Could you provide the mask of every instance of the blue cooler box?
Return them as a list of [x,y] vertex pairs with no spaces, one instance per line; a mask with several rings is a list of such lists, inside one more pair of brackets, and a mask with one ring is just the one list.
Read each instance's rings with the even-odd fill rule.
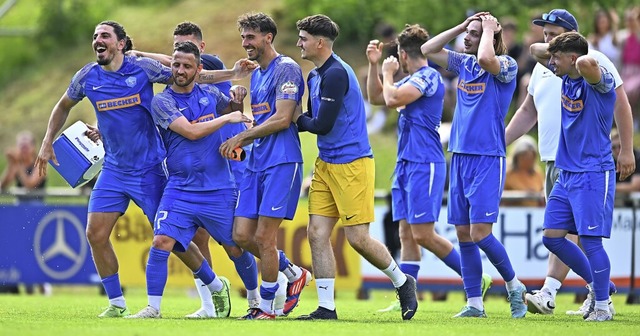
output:
[[105,153],[102,141],[94,142],[87,137],[85,133],[88,129],[84,122],[77,121],[63,132],[53,143],[53,147],[59,166],[57,166],[50,161],[52,165],[70,186],[74,188],[85,184],[98,174],[102,167]]

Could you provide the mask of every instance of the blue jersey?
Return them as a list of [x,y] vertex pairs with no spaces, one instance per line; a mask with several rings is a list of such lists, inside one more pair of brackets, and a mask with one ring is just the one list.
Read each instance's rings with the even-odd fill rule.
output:
[[87,64],[75,74],[67,90],[67,96],[76,101],[80,101],[86,96],[91,102],[96,112],[98,125],[105,148],[104,167],[112,168],[122,172],[143,170],[161,163],[165,156],[165,151],[150,113],[150,106],[153,95],[153,83],[166,83],[171,76],[171,70],[153,59],[125,56],[121,68],[116,71],[105,71],[95,62]]
[[402,160],[420,163],[440,163],[445,162],[444,154],[438,131],[442,119],[445,89],[443,80],[439,72],[425,65],[413,74],[404,78],[394,85],[399,87],[407,83],[420,91],[422,96],[408,105],[399,108],[398,131],[398,161]]
[[[204,70],[223,70],[227,68],[217,55],[206,54],[201,54],[201,62]],[[245,123],[228,123],[219,129],[219,131],[223,141],[230,138],[247,129]],[[239,184],[247,165],[248,160],[238,161],[234,160],[229,162],[236,181]],[[230,81],[225,81],[213,84],[213,85],[217,87],[222,94],[229,97],[229,92],[232,85]],[[251,154],[252,144],[242,147],[248,157]]]
[[[292,59],[286,56],[280,55],[273,59],[265,71],[259,68],[252,73],[250,86],[251,98],[251,107],[254,118],[259,126],[276,113],[276,100],[292,100],[300,104],[304,89],[304,82],[300,66]],[[302,157],[300,141],[297,128],[292,122],[288,128],[255,140],[252,152],[249,158],[248,169],[257,172],[284,163],[302,163]]]
[[582,77],[573,80],[567,75],[563,76],[561,101],[562,109],[561,131],[558,150],[556,158],[556,167],[571,172],[601,172],[615,169],[609,133],[613,124],[613,112],[616,99],[613,76],[601,66],[602,76],[601,81],[597,84],[591,85]]
[[236,186],[229,167],[228,161],[219,154],[218,150],[222,142],[220,133],[216,132],[196,140],[190,140],[169,129],[169,125],[177,119],[183,116],[191,123],[210,121],[218,116],[218,112],[225,109],[229,104],[229,98],[221,94],[219,90],[213,85],[200,85],[196,84],[191,93],[176,93],[169,87],[154,97],[152,103],[153,118],[160,128],[160,132],[167,150],[166,164],[169,175],[166,189],[172,189],[190,191],[210,191],[237,187]]
[[373,157],[373,153],[369,142],[366,125],[366,116],[362,94],[357,78],[351,67],[336,55],[332,54],[321,67],[313,70],[308,77],[309,95],[309,108],[312,118],[318,118],[318,114],[329,113],[334,113],[333,119],[328,132],[324,134],[320,133],[317,137],[317,143],[319,151],[319,157],[325,162],[337,164],[347,163],[363,157]]
[[480,67],[476,56],[448,51],[448,70],[460,75],[457,86],[457,101],[453,118],[449,147],[449,151],[457,153],[506,157],[505,130],[504,120],[506,115],[516,87],[517,64],[514,59],[506,55],[497,56],[500,63],[500,72],[495,76]]

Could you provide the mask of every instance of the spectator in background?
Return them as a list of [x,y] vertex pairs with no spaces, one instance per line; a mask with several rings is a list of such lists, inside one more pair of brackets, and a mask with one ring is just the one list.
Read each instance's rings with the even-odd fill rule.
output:
[[[524,52],[516,59],[518,66],[517,84],[518,88],[516,100],[518,107],[522,104],[524,100],[527,96],[527,92],[523,92],[528,88],[532,72],[536,64],[536,60],[527,52]],[[542,28],[539,26],[532,23],[529,26],[529,31],[525,32],[523,38],[523,50],[528,50],[532,44],[537,43],[544,42],[544,36]],[[532,16],[532,21],[540,18],[540,16]]]
[[[544,188],[544,176],[541,172],[538,166],[538,152],[535,140],[530,136],[526,135],[518,139],[514,144],[514,149],[512,154],[510,166],[506,173],[505,184],[505,190],[527,191],[528,192],[542,195]],[[543,205],[540,201],[531,199],[532,200],[508,201],[503,201],[502,205],[519,206],[538,206]]]
[[625,84],[625,89],[633,112],[634,120],[634,128],[638,130],[640,123],[639,117],[640,109],[640,35],[640,6],[628,8],[625,13],[626,35],[622,40],[622,64],[621,77]]
[[[7,165],[3,173],[0,182],[0,188],[4,193],[15,181],[15,185],[25,189],[26,194],[21,194],[16,196],[19,203],[39,203],[43,201],[43,195],[29,195],[29,191],[33,190],[40,191],[44,190],[46,183],[46,177],[35,173],[34,166],[37,157],[35,139],[30,131],[22,131],[16,135],[16,146],[8,149],[5,153],[7,160]],[[19,293],[19,289],[17,285],[8,284],[2,286],[1,292],[6,292]],[[39,284],[40,293],[47,295],[51,295],[51,286],[49,283]],[[34,294],[34,287],[28,284],[25,288],[28,294]]]
[[[0,186],[2,191],[6,191],[14,182],[16,186],[29,190],[43,190],[46,183],[46,176],[42,176],[38,174],[34,174],[34,166],[37,156],[34,137],[30,131],[21,131],[16,137],[16,146],[8,149],[5,154],[7,159],[7,165],[2,175]],[[19,202],[23,203],[33,201],[40,202],[44,198],[40,195],[32,196],[27,194],[17,196]]]
[[[636,162],[636,168],[632,175],[628,176],[623,179],[620,178],[620,173],[616,171],[616,192],[627,193],[636,192],[640,191],[640,151],[634,148],[633,150]],[[612,149],[614,160],[616,160],[620,152],[621,144],[620,135],[617,129],[613,128],[610,135]],[[624,205],[630,205],[626,201]]]
[[619,18],[617,12],[613,9],[608,11],[604,9],[600,9],[594,14],[593,31],[588,37],[588,39],[591,48],[600,51],[612,61],[616,68],[620,68],[620,55],[621,53],[619,39],[617,38],[617,34],[619,22]]

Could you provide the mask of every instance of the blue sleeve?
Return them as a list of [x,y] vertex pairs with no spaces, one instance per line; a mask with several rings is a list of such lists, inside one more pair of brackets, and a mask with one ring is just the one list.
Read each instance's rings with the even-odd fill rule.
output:
[[168,129],[171,123],[183,115],[178,109],[175,101],[171,95],[164,93],[159,93],[153,97],[151,105],[151,114],[156,124],[164,129]]
[[462,64],[466,59],[468,56],[462,53],[455,52],[449,50],[448,53],[448,63],[447,68],[446,70],[450,71],[458,75],[460,74],[460,68]]
[[86,65],[75,74],[71,80],[70,84],[67,90],[67,94],[72,100],[77,101],[82,100],[85,96],[85,87],[86,77],[92,68],[98,64],[96,63],[91,63]]
[[301,69],[297,63],[292,61],[290,62],[282,62],[279,67],[276,68],[277,74],[274,73],[276,89],[276,95],[275,100],[293,100],[300,102],[304,92],[304,84]]
[[615,85],[615,81],[613,75],[603,67],[600,67],[601,73],[601,78],[599,82],[595,84],[590,84],[594,89],[601,93],[607,93],[613,89]]
[[134,63],[140,67],[147,75],[151,83],[167,83],[172,76],[171,69],[168,67],[164,66],[158,61],[149,58],[143,57],[138,58],[130,56],[125,56],[130,58],[130,61]]
[[504,83],[508,83],[512,81],[516,78],[518,70],[517,62],[510,56],[506,55],[497,56],[499,60],[500,65],[500,69],[499,73],[495,76],[497,80]]
[[406,83],[413,86],[420,91],[423,95],[428,97],[432,96],[437,92],[439,84],[441,81],[441,77],[438,71],[431,69],[426,70],[428,71],[421,71],[416,73],[410,77]]
[[318,110],[315,118],[309,116],[304,114],[298,118],[297,125],[300,131],[308,131],[315,134],[321,135],[325,135],[329,133],[334,125],[338,115],[342,108],[344,98],[348,88],[349,79],[346,71],[341,68],[330,68],[322,77],[320,87],[320,102]]
[[215,99],[217,116],[220,116],[220,112],[227,108],[229,106],[231,99],[225,95],[221,93],[217,86],[213,85],[201,84],[197,84],[200,85],[205,92],[209,93],[211,97]]

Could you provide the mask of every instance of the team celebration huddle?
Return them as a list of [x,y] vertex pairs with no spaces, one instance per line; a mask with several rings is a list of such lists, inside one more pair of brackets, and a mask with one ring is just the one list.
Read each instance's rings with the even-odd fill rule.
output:
[[[610,279],[610,261],[602,241],[611,236],[616,178],[628,178],[635,171],[632,112],[617,69],[604,54],[591,49],[574,16],[564,9],[552,9],[532,22],[544,31],[544,41],[532,44],[528,51],[536,61],[526,97],[507,126],[504,122],[516,90],[518,62],[507,54],[502,24],[489,12],[479,12],[432,38],[422,25],[408,25],[394,38],[398,56],[383,56],[384,43],[375,39],[361,49],[368,62],[366,87],[362,88],[355,71],[332,50],[340,31],[339,23],[322,14],[305,17],[295,23],[301,58],[316,66],[306,77],[294,59],[279,53],[273,45],[279,30],[274,19],[263,13],[244,13],[237,18],[237,28],[246,56],[227,70],[219,57],[206,53],[202,29],[192,22],[180,22],[173,31],[173,54],[167,55],[135,49],[122,24],[103,20],[95,27],[92,46],[97,59],[78,70],[52,112],[35,167],[44,176],[49,162],[58,162],[52,145],[74,106],[87,97],[95,110],[97,125],[88,125],[87,137],[105,144],[104,164],[89,199],[86,233],[95,265],[110,304],[99,318],[160,318],[171,252],[191,270],[202,306],[185,318],[199,319],[231,317],[230,280],[213,272],[209,238],[221,245],[234,265],[247,295],[247,314],[238,319],[338,320],[335,296],[336,261],[330,235],[340,226],[350,246],[363,258],[386,275],[397,292],[396,310],[402,320],[411,320],[418,311],[417,281],[422,247],[431,252],[462,279],[467,303],[453,318],[487,318],[483,299],[493,280],[482,269],[481,249],[504,281],[512,318],[524,318],[527,313],[553,314],[557,292],[571,269],[587,283],[589,294],[581,308],[571,313],[595,322],[612,320],[615,313],[610,297],[616,290]],[[498,219],[506,172],[507,147],[537,125],[546,154],[546,202],[542,242],[550,253],[548,272],[542,289],[530,292],[520,280],[502,243],[491,232]],[[398,111],[397,156],[391,191],[393,219],[400,222],[401,255],[398,264],[386,246],[368,232],[374,220],[375,163],[367,129],[366,104],[378,105]],[[108,237],[132,200],[143,210],[154,232],[146,266],[148,305],[135,313],[125,302],[119,275],[118,258]],[[303,158],[299,131],[316,134],[318,151],[309,188],[307,236],[311,252],[312,269],[296,266],[278,246],[278,229],[295,215],[303,183]],[[452,158],[446,159],[439,133],[447,89],[437,66],[456,74],[455,103],[448,148]],[[455,229],[458,247],[435,231],[448,181],[447,222]],[[297,311],[303,290],[314,282],[319,300],[315,311]],[[610,134],[615,121],[621,147],[614,162]],[[445,48],[460,35],[464,44],[461,52]],[[231,83],[250,76],[250,88]],[[164,84],[163,90],[154,95],[153,83]]]

